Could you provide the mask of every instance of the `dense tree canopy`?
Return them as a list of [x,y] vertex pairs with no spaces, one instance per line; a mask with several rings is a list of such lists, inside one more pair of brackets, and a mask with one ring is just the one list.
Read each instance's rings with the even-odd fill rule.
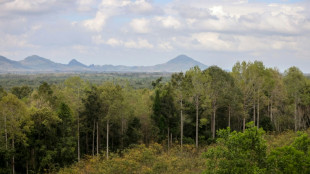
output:
[[97,84],[86,81],[80,77],[69,77],[63,83],[55,84],[44,82],[35,87],[22,84],[9,89],[0,86],[0,173],[39,173],[54,172],[75,162],[80,162],[88,158],[103,155],[112,161],[116,152],[121,156],[126,149],[135,145],[143,144],[147,146],[157,143],[161,144],[164,151],[173,154],[176,147],[180,146],[180,151],[188,149],[188,145],[195,145],[194,151],[198,153],[200,149],[212,143],[216,143],[215,147],[206,152],[207,168],[206,173],[278,173],[292,171],[297,173],[309,171],[309,139],[307,135],[302,133],[292,144],[271,150],[267,149],[263,131],[280,133],[287,130],[302,131],[310,127],[310,82],[297,67],[291,67],[282,74],[276,69],[266,68],[262,62],[237,62],[230,73],[214,65],[204,70],[194,67],[187,72],[172,74],[170,80],[156,79],[148,85],[153,88],[137,87],[128,82],[112,80]]

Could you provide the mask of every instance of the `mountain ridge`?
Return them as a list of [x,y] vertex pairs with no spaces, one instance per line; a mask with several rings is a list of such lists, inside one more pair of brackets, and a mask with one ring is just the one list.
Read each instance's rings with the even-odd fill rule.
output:
[[189,69],[194,66],[198,66],[202,69],[209,67],[185,55],[180,55],[166,62],[167,63],[158,64],[151,66],[136,66],[114,65],[95,65],[93,64],[88,66],[82,63],[75,59],[73,59],[67,64],[56,63],[49,59],[35,55],[29,56],[22,60],[18,61],[11,60],[5,57],[0,55],[0,73],[19,72],[34,72],[32,73],[41,72],[176,72],[185,71]]

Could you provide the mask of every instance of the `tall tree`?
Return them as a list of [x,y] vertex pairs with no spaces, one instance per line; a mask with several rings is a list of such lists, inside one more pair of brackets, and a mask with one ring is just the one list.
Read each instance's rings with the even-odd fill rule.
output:
[[57,104],[56,105],[56,101],[57,97],[53,95],[54,92],[51,86],[46,82],[44,82],[39,86],[38,91],[38,97],[42,99],[40,100],[43,100],[43,102],[47,102],[48,104],[54,108],[55,108]]
[[299,118],[298,110],[298,106],[300,103],[301,94],[301,90],[306,83],[305,78],[302,72],[296,67],[292,67],[285,71],[284,76],[284,81],[286,88],[288,94],[291,100],[294,104],[294,130],[297,131],[299,130],[299,125],[298,125],[300,117]]
[[177,118],[176,115],[176,109],[173,96],[172,87],[170,83],[167,83],[164,87],[162,92],[161,103],[161,114],[163,117],[167,130],[168,150],[172,142],[172,128],[176,127]]
[[207,77],[203,76],[201,71],[199,67],[197,65],[186,72],[185,77],[185,89],[187,90],[187,94],[189,97],[190,95],[193,100],[195,104],[196,112],[196,133],[195,140],[196,148],[198,148],[198,141],[199,135],[198,131],[199,125],[199,101],[204,92],[204,85]]
[[15,172],[15,159],[16,151],[15,147],[16,143],[20,143],[26,146],[27,144],[27,139],[26,134],[30,125],[28,123],[30,122],[24,122],[27,117],[27,110],[25,104],[20,101],[15,95],[9,93],[8,95],[3,97],[1,102],[0,104],[1,116],[1,120],[4,120],[4,126],[3,124],[4,129],[5,139],[5,151],[6,149],[7,153],[10,148],[12,152],[11,161],[12,173],[14,174]]
[[183,148],[183,123],[184,125],[183,112],[184,88],[184,75],[181,71],[181,73],[178,73],[172,74],[171,79],[172,84],[175,90],[177,102],[181,103],[180,104],[179,108],[180,110],[180,139],[181,151]]
[[46,107],[38,108],[32,107],[30,111],[30,118],[33,123],[33,125],[30,130],[29,139],[29,149],[31,156],[31,168],[34,173],[39,173],[55,171],[61,162],[59,162],[57,156],[59,153],[57,146],[59,143],[60,139],[57,134],[58,127],[61,120],[51,107]]
[[93,85],[92,85],[90,89],[86,91],[85,98],[84,100],[83,98],[84,110],[83,109],[82,114],[84,117],[84,128],[86,147],[86,153],[89,151],[88,146],[89,142],[88,141],[88,137],[91,131],[92,140],[92,142],[91,151],[93,156],[95,153],[95,135],[97,122],[98,122],[102,115],[102,100],[100,96],[101,94],[101,90],[97,87]]
[[109,156],[109,136],[110,126],[110,122],[115,120],[121,116],[120,110],[119,110],[122,105],[123,99],[123,95],[121,86],[117,85],[114,84],[110,82],[105,82],[101,87],[102,92],[101,95],[102,101],[102,106],[103,110],[102,114],[106,123],[106,156],[108,160]]
[[264,86],[266,86],[266,81],[265,79],[267,75],[266,74],[265,68],[262,62],[258,61],[253,62],[255,63],[249,63],[248,65],[248,69],[250,77],[253,87],[253,94],[253,117],[254,125],[256,122],[257,128],[259,128],[260,118],[260,108],[262,108],[260,104],[261,104],[264,96]]
[[67,81],[63,82],[65,83],[65,88],[64,92],[68,103],[70,104],[70,108],[72,108],[73,114],[74,114],[77,126],[77,156],[79,162],[80,160],[80,155],[81,157],[80,150],[80,116],[82,105],[82,98],[84,98],[85,92],[84,92],[86,88],[87,87],[85,83],[80,77],[76,76],[75,77],[71,77],[65,80]]
[[242,105],[243,111],[242,116],[243,124],[242,122],[243,131],[245,131],[245,127],[246,119],[248,118],[249,112],[248,112],[250,107],[251,107],[253,92],[253,80],[250,75],[248,68],[249,65],[245,62],[239,63],[241,62],[237,62],[233,67],[232,72],[232,76],[233,76],[235,80],[235,84],[237,85],[241,92],[242,100]]
[[213,112],[211,119],[211,126],[212,138],[215,138],[216,128],[216,112],[219,107],[224,104],[225,97],[227,96],[227,92],[229,87],[230,87],[232,82],[231,81],[230,74],[224,71],[220,68],[216,66],[211,66],[203,72],[206,76],[210,77],[208,82],[207,82],[209,87],[207,93],[211,101],[212,112]]
[[58,125],[57,128],[57,135],[59,139],[57,144],[58,152],[57,159],[56,159],[59,163],[61,167],[63,167],[72,163],[77,158],[75,157],[76,143],[74,133],[75,132],[74,127],[74,119],[72,115],[72,112],[68,105],[62,102],[59,107],[57,112],[58,116],[61,121]]
[[162,91],[163,85],[161,82],[162,78],[158,78],[155,82],[152,82],[152,85],[154,89],[154,93],[155,93],[152,99],[153,99],[153,103],[152,108],[153,112],[151,116],[151,117],[155,124],[157,129],[157,133],[159,137],[158,136],[158,141],[163,141],[161,140],[165,139],[165,131],[167,126],[166,123],[164,116],[162,114]]

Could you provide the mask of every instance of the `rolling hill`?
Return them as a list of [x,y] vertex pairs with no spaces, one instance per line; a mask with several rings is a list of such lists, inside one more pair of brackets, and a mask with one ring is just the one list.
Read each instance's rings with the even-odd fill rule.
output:
[[11,73],[18,72],[16,73],[28,72],[32,73],[57,72],[176,72],[185,71],[189,69],[194,66],[198,66],[202,69],[208,68],[207,66],[185,55],[180,55],[173,59],[165,63],[152,66],[133,66],[115,65],[92,65],[88,66],[80,62],[73,58],[68,64],[63,64],[54,62],[50,60],[36,55],[26,57],[24,60],[18,61],[14,61],[0,55],[0,73]]

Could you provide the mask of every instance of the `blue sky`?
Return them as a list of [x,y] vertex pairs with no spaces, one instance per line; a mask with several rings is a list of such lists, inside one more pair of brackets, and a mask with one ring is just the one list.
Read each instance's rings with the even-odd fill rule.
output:
[[305,72],[310,72],[310,2],[305,0],[157,0],[25,0],[5,0],[0,2],[0,55],[16,60],[20,60],[30,55],[39,55],[60,63],[67,63],[74,58],[86,64],[143,65],[151,65],[163,63],[181,54],[185,54],[207,65],[217,65],[225,69],[230,69],[238,61],[250,61],[261,60],[268,67],[277,67],[282,71],[291,66],[297,66]]

